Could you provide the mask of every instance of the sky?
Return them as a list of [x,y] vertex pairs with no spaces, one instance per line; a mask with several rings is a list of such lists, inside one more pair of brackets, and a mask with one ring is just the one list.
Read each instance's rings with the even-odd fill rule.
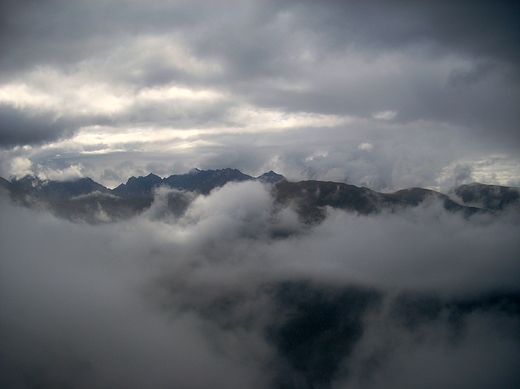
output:
[[520,7],[511,1],[349,1],[130,1],[4,1],[0,6],[0,175],[6,178],[35,174],[43,179],[68,180],[85,176],[112,188],[132,177],[152,172],[163,177],[188,172],[191,168],[207,169],[236,168],[255,177],[272,169],[292,180],[313,179],[338,181],[388,191],[417,186],[443,190],[468,182],[520,186],[520,25]]

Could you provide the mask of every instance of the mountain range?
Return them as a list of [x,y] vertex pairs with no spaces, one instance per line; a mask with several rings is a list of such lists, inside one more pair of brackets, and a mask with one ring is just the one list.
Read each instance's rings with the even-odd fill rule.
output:
[[231,182],[258,181],[268,186],[275,205],[292,207],[303,221],[310,223],[319,222],[325,218],[328,206],[364,215],[386,211],[394,212],[405,207],[415,207],[431,199],[438,199],[449,212],[460,212],[466,216],[480,213],[499,212],[511,206],[520,207],[520,192],[518,188],[475,183],[456,187],[446,194],[423,188],[410,188],[391,193],[378,192],[371,189],[338,182],[313,181],[288,182],[284,176],[271,171],[254,178],[235,169],[228,168],[216,170],[204,170],[194,169],[187,173],[162,178],[152,173],[146,176],[132,177],[125,183],[113,189],[109,189],[89,178],[82,178],[72,181],[41,180],[33,175],[9,181],[0,177],[0,187],[4,188],[14,203],[30,207],[49,209],[57,216],[76,221],[95,223],[127,219],[148,209],[153,203],[156,190],[162,187],[170,189],[167,194],[167,212],[176,216],[182,215],[195,195],[207,195],[213,190]]

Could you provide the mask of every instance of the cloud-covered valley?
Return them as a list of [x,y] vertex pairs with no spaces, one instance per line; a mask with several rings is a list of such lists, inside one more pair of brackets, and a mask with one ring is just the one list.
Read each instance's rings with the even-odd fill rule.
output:
[[418,207],[376,214],[362,215],[329,208],[325,219],[316,224],[304,223],[291,207],[273,203],[269,188],[255,180],[216,188],[208,196],[189,194],[183,211],[167,213],[169,189],[158,190],[151,208],[129,220],[95,225],[58,219],[43,209],[39,211],[14,206],[4,199],[0,216],[1,278],[0,286],[2,386],[12,388],[143,388],[339,388],[488,387],[515,388],[520,381],[517,364],[520,353],[519,214],[512,208],[499,214],[479,214],[468,217],[446,211],[438,200],[427,201]]

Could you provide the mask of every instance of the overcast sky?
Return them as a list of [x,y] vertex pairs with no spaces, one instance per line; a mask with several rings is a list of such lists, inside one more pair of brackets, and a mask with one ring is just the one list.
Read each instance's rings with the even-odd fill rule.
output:
[[255,176],[271,169],[295,180],[312,178],[347,182],[380,190],[392,190],[413,186],[444,188],[471,181],[520,186],[520,7],[511,1],[351,1],[110,1],[4,1],[0,4],[0,175],[8,178],[33,172],[43,178],[65,179],[86,175],[111,188],[133,176],[153,172],[161,176],[188,172],[192,168],[211,169],[231,167]]

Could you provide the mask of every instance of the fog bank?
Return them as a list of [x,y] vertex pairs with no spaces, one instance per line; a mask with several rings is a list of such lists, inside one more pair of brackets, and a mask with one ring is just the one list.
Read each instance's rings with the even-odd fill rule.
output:
[[400,213],[360,216],[331,209],[323,224],[312,226],[301,224],[293,210],[274,208],[267,189],[257,181],[226,185],[207,196],[195,197],[183,215],[164,215],[165,194],[159,192],[151,209],[128,221],[102,225],[74,224],[46,213],[15,207],[2,200],[0,218],[1,270],[0,274],[1,386],[8,388],[143,388],[312,388],[517,387],[520,381],[517,365],[520,355],[520,264],[518,260],[520,219],[515,213],[467,218],[447,212],[435,201]]

